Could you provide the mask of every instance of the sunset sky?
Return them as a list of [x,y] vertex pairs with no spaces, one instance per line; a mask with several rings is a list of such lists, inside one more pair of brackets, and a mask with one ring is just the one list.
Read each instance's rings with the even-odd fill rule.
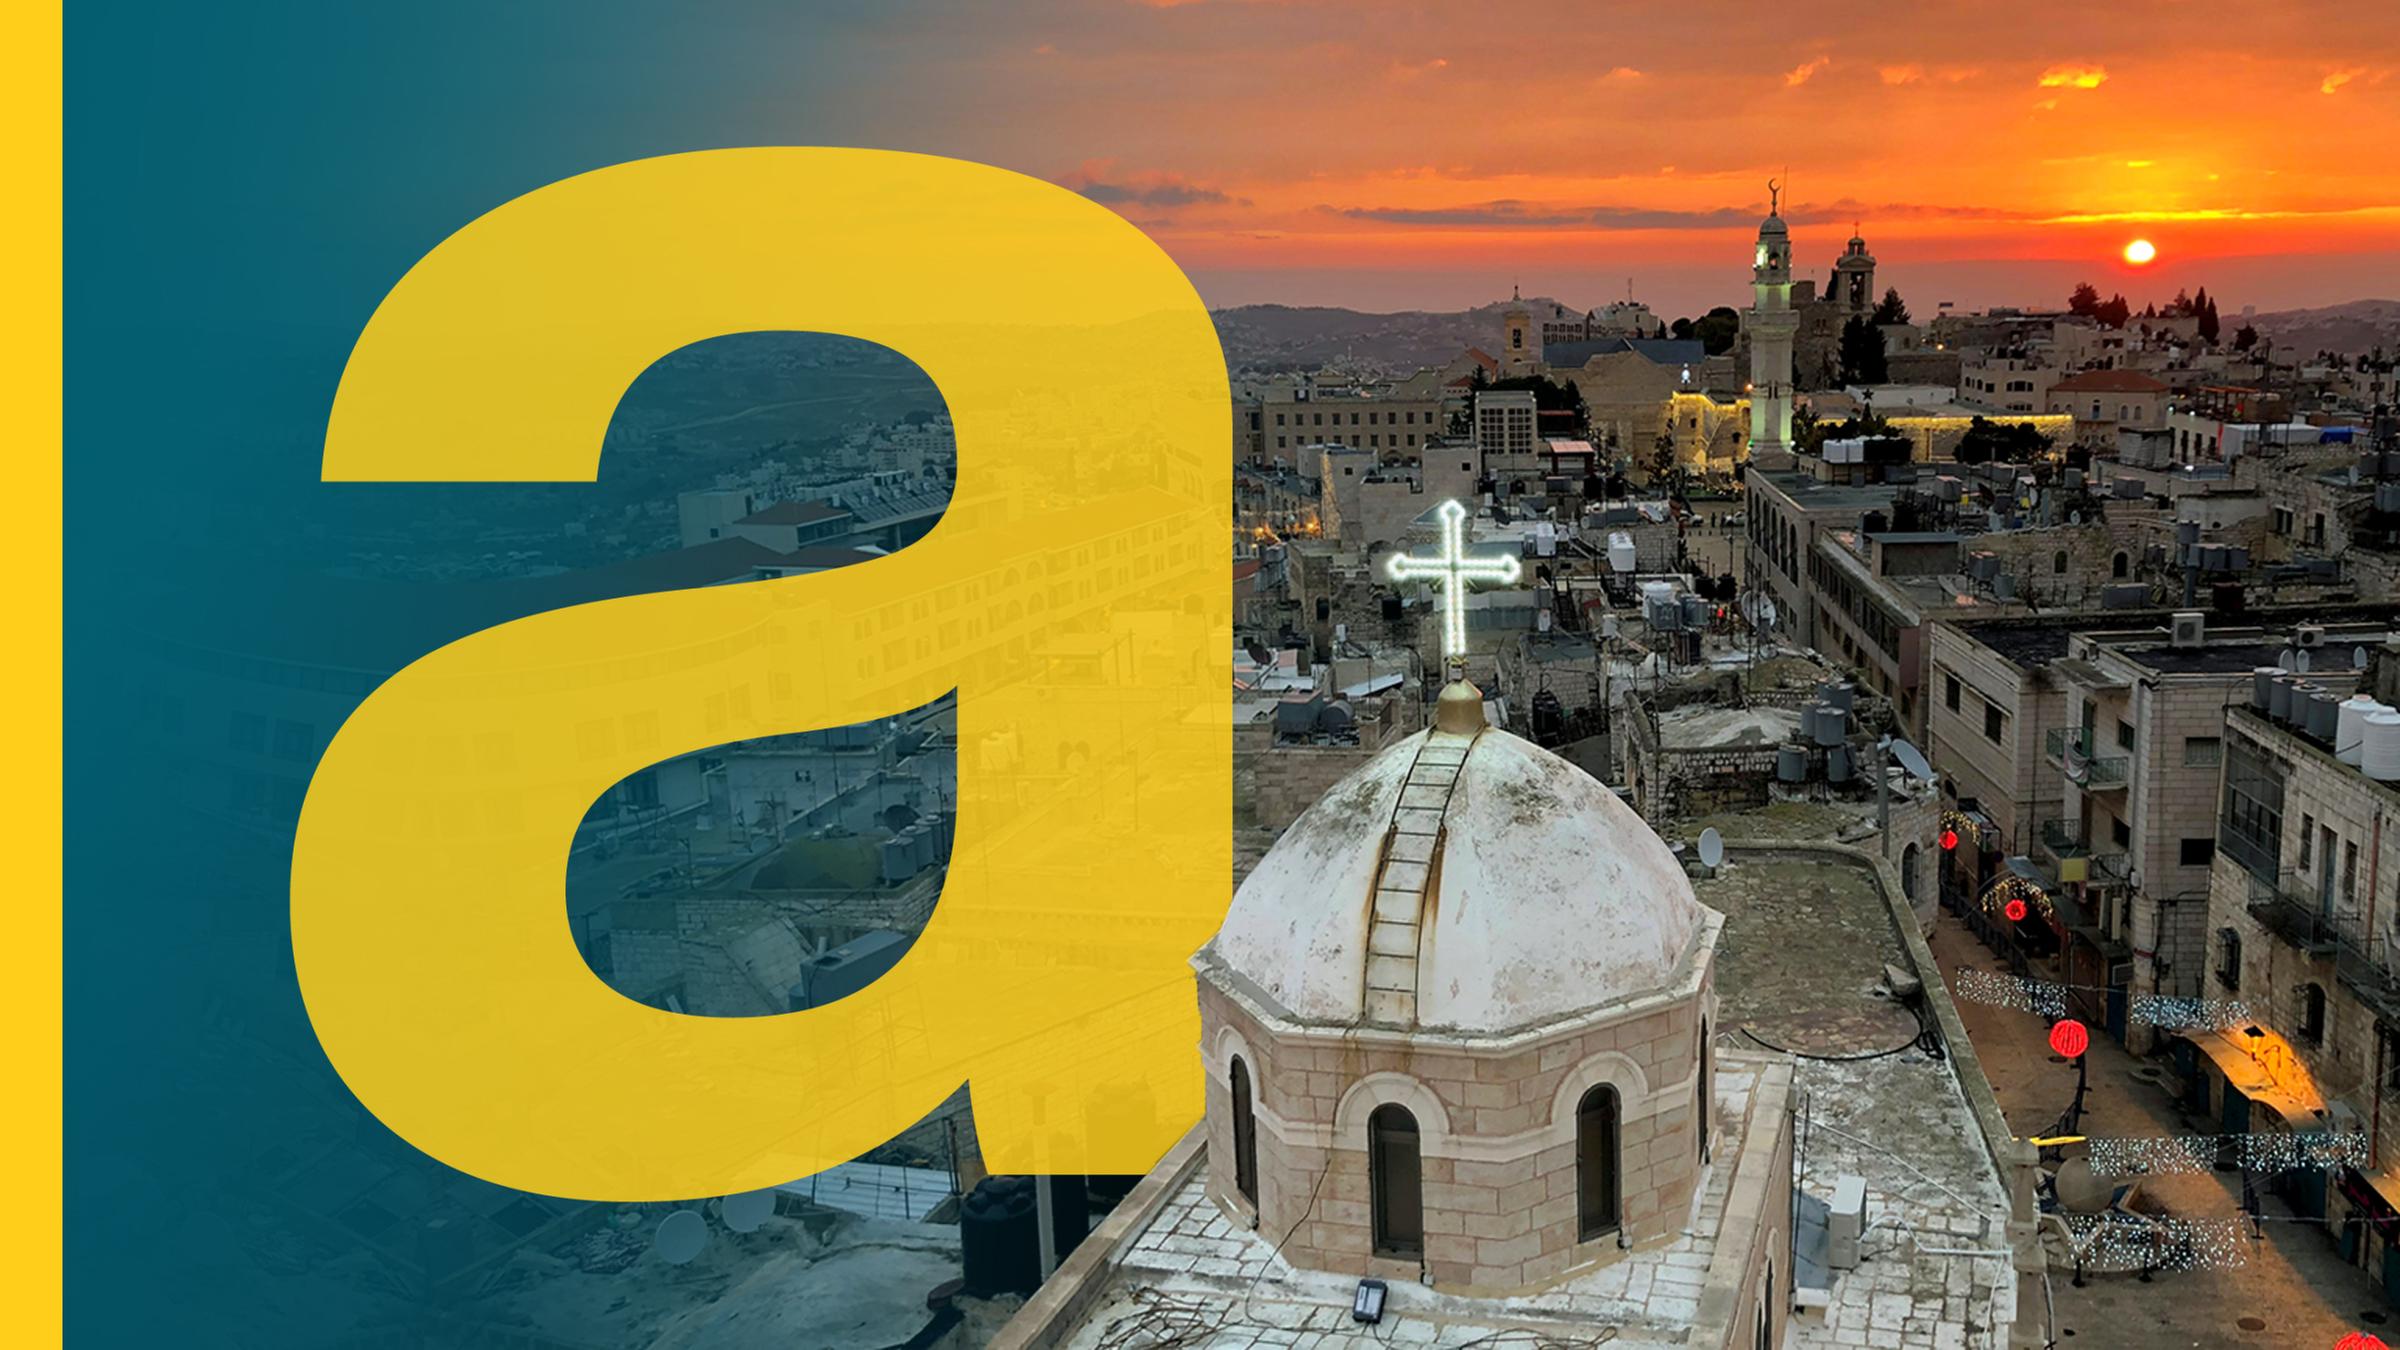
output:
[[[2078,278],[2141,301],[2205,283],[2231,307],[2281,308],[2400,293],[2400,26],[2358,4],[2023,0],[2008,5],[1533,5],[1261,3],[1244,0],[1048,0],[1044,3],[792,17],[815,45],[805,122],[842,125],[849,140],[978,158],[1076,186],[1142,224],[1188,269],[1212,304],[1272,300],[1377,308],[1452,307],[1506,295],[1510,283],[1586,305],[1634,291],[1666,314],[1741,301],[1747,252],[1771,175],[1785,175],[1802,274],[1821,276],[1857,218],[1882,266],[1922,316],[1937,303],[2057,302]],[[2137,271],[2119,256],[2133,237],[2156,241],[2158,261]]]

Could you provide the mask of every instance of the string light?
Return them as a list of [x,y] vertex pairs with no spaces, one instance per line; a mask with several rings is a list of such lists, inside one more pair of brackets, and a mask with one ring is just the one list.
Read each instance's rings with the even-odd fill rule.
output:
[[1981,847],[1983,829],[1973,817],[1954,808],[1944,808],[1940,815],[1940,837],[1945,851],[1955,850],[1963,841]]
[[2255,1020],[2248,1006],[2239,999],[2194,998],[2153,993],[2134,996],[2129,1007],[2129,1018],[2160,1028],[2214,1030],[2249,1024]]
[[2047,892],[2038,884],[2026,878],[2011,874],[2002,876],[1983,892],[1982,906],[1986,914],[2004,913],[2011,904],[2024,904],[2041,914],[2044,919],[2052,919],[2055,914],[2054,904]]
[[2249,1262],[2250,1232],[2247,1219],[2232,1216],[2189,1218],[2130,1214],[2122,1211],[2107,1211],[2099,1214],[2059,1216],[2069,1231],[2080,1265],[2089,1272],[2114,1273],[2151,1270],[2170,1271],[2222,1270],[2241,1267]]
[[1955,997],[1974,1002],[2003,1007],[2056,1019],[2066,1016],[2065,986],[2045,981],[1975,969],[1958,971],[1951,982]]
[[2190,1135],[2135,1137],[2091,1137],[2087,1142],[2087,1162],[2094,1173],[2101,1176],[2154,1175],[2212,1172],[2223,1150],[2230,1148],[2242,1169],[2266,1176],[2292,1170],[2344,1167],[2363,1170],[2368,1164],[2368,1140],[2364,1131],[2278,1132],[2231,1135]]
[[[2107,987],[2067,984],[1976,969],[1958,971],[1951,980],[1953,996],[1963,1000],[2003,1007],[2056,1020],[2068,1015],[2067,993],[2073,991],[2105,995],[2124,993]],[[2256,1020],[2247,1005],[2238,999],[2191,998],[2158,994],[2141,994],[2128,1001],[2128,1020],[2168,1030],[2213,1030],[2246,1025]]]

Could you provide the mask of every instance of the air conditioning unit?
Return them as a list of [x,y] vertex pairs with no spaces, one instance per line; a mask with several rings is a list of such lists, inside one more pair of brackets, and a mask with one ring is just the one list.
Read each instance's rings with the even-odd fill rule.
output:
[[2171,618],[2170,645],[2175,648],[2190,648],[2205,645],[2205,618],[2203,613],[2194,610],[2175,613]]
[[2327,636],[2323,625],[2304,624],[2296,627],[2294,631],[2294,644],[2304,649],[2322,647]]

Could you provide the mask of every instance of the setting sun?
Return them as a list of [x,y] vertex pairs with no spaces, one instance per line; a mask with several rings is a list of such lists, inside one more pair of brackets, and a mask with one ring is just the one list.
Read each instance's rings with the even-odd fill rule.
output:
[[2126,245],[2123,250],[2123,256],[2128,263],[2138,266],[2150,263],[2156,256],[2157,249],[2149,240],[2137,238]]

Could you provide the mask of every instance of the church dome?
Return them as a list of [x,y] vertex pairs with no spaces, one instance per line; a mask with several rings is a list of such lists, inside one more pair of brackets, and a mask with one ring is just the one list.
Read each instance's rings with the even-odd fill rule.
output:
[[1675,856],[1635,813],[1582,769],[1513,735],[1444,717],[1436,727],[1394,746],[1333,787],[1291,826],[1239,889],[1219,934],[1197,959],[1201,969],[1284,1017],[1306,1024],[1413,1026],[1481,1034],[1517,1031],[1675,985],[1699,943],[1706,916]]

